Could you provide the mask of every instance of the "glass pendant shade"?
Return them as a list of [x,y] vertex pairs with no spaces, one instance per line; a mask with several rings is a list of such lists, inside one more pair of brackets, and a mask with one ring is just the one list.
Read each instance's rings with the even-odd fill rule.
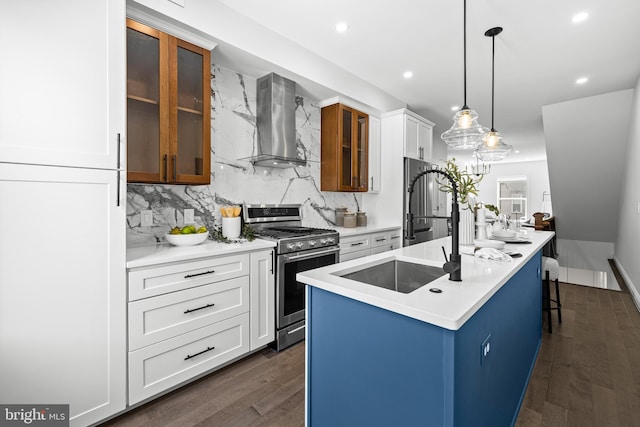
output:
[[501,33],[503,29],[500,27],[495,27],[485,31],[485,36],[492,38],[492,107],[491,105],[492,113],[491,124],[492,128],[483,135],[482,141],[473,154],[482,161],[500,161],[506,158],[512,152],[512,146],[503,142],[501,134],[494,129],[494,112],[495,90],[495,36]]
[[493,129],[484,135],[484,138],[482,143],[476,150],[474,154],[478,158],[483,161],[500,161],[506,158],[511,153],[512,147],[502,141],[502,135]]
[[464,150],[477,148],[482,142],[482,139],[488,130],[477,122],[477,113],[473,110],[467,108],[463,108],[454,115],[453,120],[453,126],[448,130],[442,133],[441,137],[449,147],[454,150]]
[[461,110],[457,112],[453,118],[453,126],[448,130],[441,134],[442,139],[450,149],[457,150],[464,150],[477,148],[488,129],[480,125],[477,121],[477,113],[467,107],[467,81],[466,77],[467,73],[466,62],[466,0],[463,1],[463,56],[464,60],[463,64],[464,76],[464,104]]

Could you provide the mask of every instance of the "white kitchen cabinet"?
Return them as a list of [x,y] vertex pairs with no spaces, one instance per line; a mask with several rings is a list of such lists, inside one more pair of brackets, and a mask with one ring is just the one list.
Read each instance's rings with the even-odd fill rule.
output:
[[126,408],[126,328],[125,215],[126,185],[124,171],[125,97],[125,0],[69,0],[64,2],[38,2],[34,13],[34,2],[12,2],[4,4],[0,20],[0,173],[0,233],[0,403],[64,403],[70,405],[70,426],[82,426],[94,424]]
[[275,341],[275,291],[273,250],[251,252],[251,275],[250,280],[251,292],[250,305],[251,303],[250,320],[250,343],[251,351]]
[[350,253],[355,252],[360,252],[364,251],[369,252],[371,247],[371,234],[360,234],[355,236],[340,237],[340,243],[339,241],[340,251],[340,260],[344,260],[344,256]]
[[384,134],[390,136],[392,140],[384,143],[395,144],[403,147],[404,152],[404,156],[420,160],[430,161],[432,157],[433,123],[426,119],[406,109],[402,109],[382,114],[382,126],[387,126],[389,131]]
[[70,405],[71,426],[89,425],[125,409],[126,383],[126,318],[124,173],[119,179],[116,171],[9,164],[0,163],[0,197],[3,206],[0,211],[0,363],[0,403],[65,403]]
[[130,269],[128,273],[128,318],[129,342],[128,346],[129,404],[133,405],[180,385],[272,342],[275,334],[275,292],[272,249],[229,254],[176,262],[168,262]]
[[378,233],[372,234],[371,239],[372,242],[371,255],[391,250],[400,248],[402,245],[402,241],[401,236],[402,232],[401,229],[390,231],[386,231]]
[[128,274],[129,286],[129,301],[141,299],[183,290],[206,284],[248,275],[250,271],[250,256],[245,253],[218,257],[214,257],[182,262],[177,264],[164,264],[149,268],[131,269]]
[[186,290],[131,302],[129,306],[129,351],[134,350],[190,331],[249,311],[249,276],[242,276],[237,278],[195,287]]
[[370,233],[366,233],[350,236],[340,237],[340,262],[367,256],[399,248],[402,246],[401,229],[396,229]]
[[433,149],[433,128],[434,124],[423,119],[424,120],[419,121],[418,134],[418,142],[417,142],[419,158],[426,161],[431,161],[433,157],[432,155]]
[[340,262],[347,261],[354,259],[360,258],[371,255],[370,249],[366,249],[364,250],[348,252],[344,254],[341,251],[340,256]]
[[381,186],[381,122],[380,118],[370,115],[369,116],[369,157],[368,155],[369,164],[368,168],[369,172],[369,182],[368,193],[379,193]]
[[[0,19],[0,55],[3,64],[0,69],[0,162],[114,169],[123,166],[126,148],[116,143],[120,134],[124,138],[125,85],[125,0],[67,0],[36,2],[24,1],[4,2]],[[52,48],[32,48],[45,45]]]
[[234,359],[249,351],[249,312],[242,314],[189,332],[142,348],[129,353],[129,400],[130,404],[136,403],[173,387]]

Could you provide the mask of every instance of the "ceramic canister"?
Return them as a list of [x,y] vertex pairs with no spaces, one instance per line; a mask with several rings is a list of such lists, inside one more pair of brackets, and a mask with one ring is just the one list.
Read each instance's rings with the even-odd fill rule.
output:
[[346,228],[355,228],[357,225],[357,221],[356,214],[354,213],[345,213],[344,218],[344,225],[342,225]]
[[344,225],[344,216],[347,209],[348,208],[342,207],[340,207],[335,209],[335,225],[339,227],[345,226]]

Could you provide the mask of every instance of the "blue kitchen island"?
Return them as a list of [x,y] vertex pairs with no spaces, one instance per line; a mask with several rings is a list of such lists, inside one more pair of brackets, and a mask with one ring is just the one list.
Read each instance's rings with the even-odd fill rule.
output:
[[471,255],[462,256],[462,282],[451,282],[445,274],[417,290],[405,293],[370,285],[350,278],[350,273],[391,261],[440,266],[442,262],[442,246],[449,249],[450,239],[446,238],[342,263],[298,274],[298,280],[307,284],[307,338],[306,419],[309,426],[507,426],[515,423],[540,346],[542,333],[540,270],[542,246],[554,235],[550,232],[529,232],[527,244],[508,244],[507,248],[523,254],[510,262],[479,259]]

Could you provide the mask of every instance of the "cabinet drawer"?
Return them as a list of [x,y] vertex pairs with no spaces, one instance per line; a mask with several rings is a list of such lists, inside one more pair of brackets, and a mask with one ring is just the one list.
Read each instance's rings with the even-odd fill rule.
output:
[[371,244],[373,248],[383,246],[388,246],[390,243],[391,237],[391,233],[389,232],[382,232],[378,233],[372,234],[371,239]]
[[129,404],[134,404],[181,383],[242,355],[249,351],[249,312],[244,314],[228,319],[129,353]]
[[379,246],[377,246],[371,249],[371,255],[372,255],[388,251],[394,249],[390,243],[387,243],[387,244]]
[[249,276],[242,277],[145,299],[129,303],[129,351],[134,350],[243,313],[249,311]]
[[174,264],[151,268],[146,268],[130,271],[128,276],[129,296],[129,301],[131,301],[172,292],[242,276],[249,275],[249,253],[224,257],[211,258],[203,260]]
[[343,254],[346,254],[352,252],[365,250],[369,250],[371,246],[370,234],[364,234],[366,235],[353,236],[342,238],[340,238],[340,248],[341,260]]
[[367,249],[366,250],[356,251],[352,251],[345,254],[344,255],[341,251],[340,258],[340,262],[347,261],[354,259],[363,257],[368,256],[370,255],[370,251],[371,250]]

